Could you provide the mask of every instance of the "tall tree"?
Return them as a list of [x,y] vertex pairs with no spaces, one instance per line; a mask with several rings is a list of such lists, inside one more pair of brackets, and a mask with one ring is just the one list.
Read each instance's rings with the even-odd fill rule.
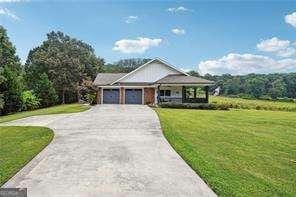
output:
[[0,26],[0,106],[1,114],[9,113],[20,110],[21,105],[22,77],[22,70],[20,60],[16,54],[16,49],[10,41],[6,31],[4,27]]
[[128,59],[123,59],[116,62],[112,64],[108,64],[104,66],[104,72],[113,73],[126,73],[130,72],[135,69],[151,60],[152,59],[144,58],[132,58]]
[[44,74],[41,74],[40,78],[34,85],[34,89],[33,87],[34,92],[36,95],[40,100],[41,107],[46,107],[51,106],[57,103],[58,101],[58,95],[57,95],[52,83],[48,78],[47,74],[46,73],[42,73]]
[[42,45],[30,51],[25,67],[26,74],[30,87],[33,87],[34,85],[40,78],[41,73],[46,73],[49,79],[53,84],[54,87],[59,93],[62,104],[66,102],[65,96],[67,91],[75,92],[84,79],[94,79],[96,75],[101,69],[105,61],[94,54],[94,49],[89,45],[81,41],[71,37],[61,32],[57,32],[51,31],[47,36],[47,40],[42,43]]

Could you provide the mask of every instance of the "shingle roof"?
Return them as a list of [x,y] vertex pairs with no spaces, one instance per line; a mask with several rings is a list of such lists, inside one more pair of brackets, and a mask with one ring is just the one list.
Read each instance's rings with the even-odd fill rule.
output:
[[127,74],[128,73],[98,73],[96,77],[93,84],[96,85],[109,85],[113,82]]
[[[142,85],[161,84],[214,84],[214,82],[198,77],[191,76],[187,76],[182,74],[171,74],[173,75],[168,75],[164,77],[153,83],[115,83],[118,85]],[[111,85],[113,82],[126,75],[128,73],[99,73],[96,77],[93,84],[96,85]]]
[[215,84],[213,83],[215,82],[211,81],[198,77],[182,75],[176,74],[178,75],[172,74],[174,75],[168,75],[165,77],[155,82],[157,84]]

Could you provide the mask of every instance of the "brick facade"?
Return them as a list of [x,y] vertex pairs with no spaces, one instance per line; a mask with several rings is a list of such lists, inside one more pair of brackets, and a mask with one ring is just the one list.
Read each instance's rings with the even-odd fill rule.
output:
[[118,99],[120,99],[119,103],[121,104],[125,104],[125,90],[122,86],[119,91],[120,91],[120,98]]
[[97,92],[96,99],[97,104],[101,104],[101,98],[102,90],[100,87]]
[[[153,104],[155,101],[155,89],[153,88],[144,88],[144,104]],[[120,97],[119,98],[119,103],[121,104],[125,104],[125,88],[121,87],[119,90]],[[101,104],[102,101],[101,100],[102,88],[99,88],[97,92],[96,99],[97,104]]]
[[155,88],[144,88],[144,104],[153,104],[155,101]]

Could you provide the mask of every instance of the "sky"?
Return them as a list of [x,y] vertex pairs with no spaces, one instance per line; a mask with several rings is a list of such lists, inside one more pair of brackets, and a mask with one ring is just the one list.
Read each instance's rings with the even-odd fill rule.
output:
[[210,73],[219,75],[226,73],[238,75],[256,73],[296,72],[296,1],[190,1],[127,1],[85,1],[79,0],[71,1],[67,0],[61,1],[7,0],[0,0],[0,24],[6,29],[11,40],[17,49],[17,53],[23,63],[25,62],[29,51],[43,42],[46,38],[46,34],[51,31],[61,31],[69,35],[92,45],[96,54],[111,63],[126,58],[153,58],[158,57],[185,71],[195,70],[202,74]]

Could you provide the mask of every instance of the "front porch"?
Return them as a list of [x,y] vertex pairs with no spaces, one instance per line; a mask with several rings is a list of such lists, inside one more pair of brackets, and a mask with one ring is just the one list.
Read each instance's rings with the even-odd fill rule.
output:
[[157,103],[208,103],[209,101],[209,86],[193,85],[194,84],[188,85],[183,85],[181,86],[177,84],[171,85],[173,84],[169,85],[159,85],[157,88]]
[[163,103],[167,102],[176,103],[209,103],[209,86],[214,84],[214,82],[204,79],[197,77],[185,75],[169,75],[161,79],[156,82],[157,86],[157,103]]

